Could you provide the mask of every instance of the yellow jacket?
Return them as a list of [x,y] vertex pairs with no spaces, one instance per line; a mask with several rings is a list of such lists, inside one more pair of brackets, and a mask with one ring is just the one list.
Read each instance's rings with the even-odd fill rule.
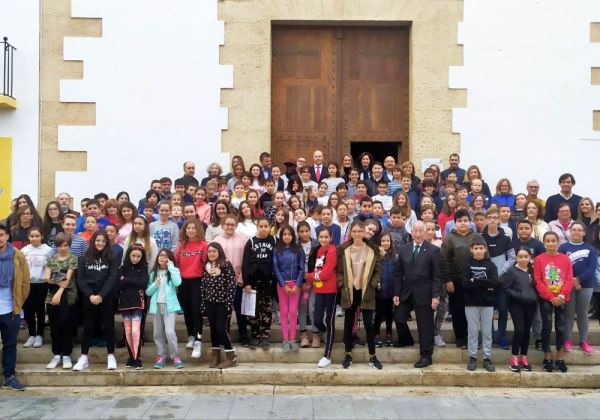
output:
[[13,291],[13,313],[16,315],[20,314],[21,310],[30,290],[30,275],[28,266],[25,258],[21,251],[15,249],[15,253],[13,258],[14,266]]

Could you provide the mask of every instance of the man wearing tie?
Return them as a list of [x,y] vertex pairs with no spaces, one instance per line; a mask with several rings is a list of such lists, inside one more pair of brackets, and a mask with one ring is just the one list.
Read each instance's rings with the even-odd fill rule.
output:
[[317,149],[313,154],[313,164],[310,168],[311,181],[312,180],[316,182],[320,183],[322,179],[326,178],[327,176],[326,170],[324,169],[323,162],[323,152]]
[[413,365],[417,368],[422,368],[431,365],[434,346],[434,312],[438,305],[442,286],[440,266],[441,262],[441,256],[439,248],[425,241],[426,228],[422,221],[417,221],[412,228],[413,241],[400,246],[398,250],[398,276],[396,280],[393,302],[397,307],[398,321],[406,323],[410,312],[410,307],[414,306],[416,317],[420,348],[420,359]]

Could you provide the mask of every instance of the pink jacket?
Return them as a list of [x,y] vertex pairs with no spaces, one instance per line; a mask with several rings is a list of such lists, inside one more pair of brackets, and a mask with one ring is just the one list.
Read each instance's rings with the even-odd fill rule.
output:
[[215,238],[213,241],[219,243],[222,247],[226,257],[232,264],[238,282],[243,282],[242,275],[242,268],[244,249],[249,238],[243,234],[235,232],[232,236],[228,237],[223,233]]
[[210,224],[211,212],[211,206],[205,202],[201,205],[197,205],[199,204],[195,203],[196,210],[199,220],[206,225]]

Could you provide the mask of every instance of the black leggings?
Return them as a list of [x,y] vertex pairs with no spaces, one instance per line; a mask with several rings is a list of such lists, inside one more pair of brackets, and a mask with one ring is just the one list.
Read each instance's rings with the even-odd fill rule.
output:
[[201,338],[203,326],[203,322],[201,308],[201,278],[194,278],[190,279],[183,279],[177,291],[178,299],[184,313],[184,320],[188,336],[192,336],[196,338]]
[[206,302],[205,305],[207,317],[210,327],[211,343],[213,348],[218,348],[222,347],[226,350],[232,350],[232,346],[230,337],[227,331],[227,326],[229,322],[230,315],[230,311],[228,311],[225,304],[221,303],[214,303]]
[[374,330],[376,335],[379,336],[380,334],[380,328],[383,321],[385,319],[386,329],[386,334],[390,336],[392,335],[393,317],[393,302],[392,298],[376,298],[376,308],[374,320]]
[[59,305],[48,305],[47,309],[51,331],[52,349],[54,355],[70,356],[72,351],[73,343],[73,307],[68,305],[67,300],[66,292],[61,295],[61,300]]
[[542,347],[544,352],[547,353],[551,352],[550,345],[550,337],[552,329],[552,316],[554,312],[554,318],[556,334],[556,347],[557,351],[563,350],[565,339],[565,312],[564,305],[556,307],[549,301],[541,299],[539,301],[540,309],[540,313],[542,320]]
[[102,326],[108,354],[114,353],[115,344],[114,327],[114,296],[110,295],[99,304],[97,305],[92,304],[89,299],[84,297],[83,302],[83,335],[81,349],[81,355],[87,355],[89,351],[89,341],[92,336],[96,320],[100,319]]
[[[326,339],[324,357],[331,359],[331,355],[335,333],[335,317],[336,293],[315,293],[314,325],[321,333],[326,332]],[[323,323],[323,317],[326,313],[325,323]]]
[[[360,307],[362,299],[362,291],[353,288],[353,299],[352,304],[349,308],[345,309],[344,324],[344,344],[346,353],[351,353],[353,346],[353,336],[352,332],[354,323],[354,319],[356,311]],[[365,328],[367,339],[368,350],[370,355],[375,355],[375,347],[373,317],[373,310],[369,310],[362,308],[363,323]]]
[[526,356],[528,352],[531,328],[535,314],[537,310],[537,302],[529,303],[522,303],[510,298],[508,300],[508,306],[514,326],[514,330],[512,342],[512,354],[515,356],[521,355]]
[[43,336],[45,323],[45,301],[48,288],[46,283],[30,283],[30,292],[23,306],[24,313],[24,317],[27,323],[29,332],[29,336]]
[[455,286],[455,290],[453,294],[448,294],[449,298],[449,305],[452,316],[452,322],[455,338],[457,340],[462,340],[466,345],[467,335],[467,320],[465,314],[464,294],[462,288],[457,288],[456,286],[457,282],[454,282]]

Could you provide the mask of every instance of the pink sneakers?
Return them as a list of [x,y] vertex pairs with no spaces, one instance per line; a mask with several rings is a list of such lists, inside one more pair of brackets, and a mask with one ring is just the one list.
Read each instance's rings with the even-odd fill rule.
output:
[[588,355],[590,355],[594,353],[594,350],[587,340],[586,341],[582,341],[580,344],[580,347],[583,352]]
[[572,340],[570,339],[566,339],[564,344],[564,348],[565,352],[570,352],[572,349]]

